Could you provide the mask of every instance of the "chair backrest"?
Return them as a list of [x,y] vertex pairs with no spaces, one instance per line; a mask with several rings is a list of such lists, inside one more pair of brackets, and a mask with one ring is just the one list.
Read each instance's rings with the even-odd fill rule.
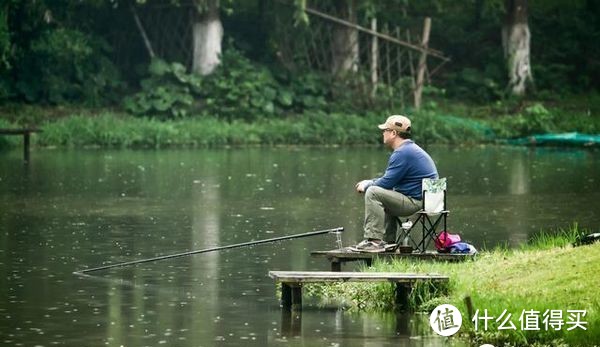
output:
[[440,213],[446,209],[445,203],[446,201],[445,197],[446,193],[446,178],[432,179],[427,178],[422,180],[423,203],[423,210],[428,213]]

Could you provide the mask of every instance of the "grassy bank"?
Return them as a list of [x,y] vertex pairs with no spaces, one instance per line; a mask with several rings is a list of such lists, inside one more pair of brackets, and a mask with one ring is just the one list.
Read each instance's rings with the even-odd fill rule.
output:
[[[600,268],[600,242],[590,246],[572,247],[570,243],[578,232],[574,228],[555,235],[542,235],[526,246],[515,250],[499,249],[481,252],[476,260],[458,264],[423,262],[403,260],[390,263],[377,263],[369,271],[385,271],[438,273],[450,275],[451,280],[447,288],[438,288],[436,292],[431,292],[426,284],[416,288],[411,297],[411,303],[416,310],[428,313],[439,304],[450,303],[458,307],[463,315],[462,336],[478,343],[491,343],[497,346],[507,345],[529,346],[534,344],[552,346],[592,346],[600,341],[600,298],[597,294]],[[377,309],[389,308],[393,301],[392,292],[389,285],[345,284],[314,287],[309,292],[326,301],[330,300],[343,301],[352,308]],[[586,315],[582,320],[587,322],[587,330],[575,329],[567,332],[568,325],[563,325],[561,330],[546,330],[542,321],[543,313],[547,310],[562,310],[563,322],[568,322],[568,310],[586,310]],[[484,308],[488,310],[488,315],[498,318],[505,309],[512,314],[511,319],[517,330],[498,330],[500,322],[490,321],[486,332],[482,330],[482,320],[477,331],[469,318],[464,300],[467,295],[471,298],[475,309],[483,313]],[[539,331],[523,330],[519,319],[523,311],[539,311]]]
[[[321,145],[346,144],[374,144],[380,142],[381,136],[376,126],[384,120],[384,116],[369,114],[363,116],[340,114],[325,114],[319,113],[284,118],[262,119],[250,123],[243,121],[228,121],[205,117],[168,121],[162,121],[109,112],[96,114],[71,115],[45,122],[38,126],[43,132],[31,138],[36,146],[77,147],[146,147],[155,148],[179,146],[184,147],[210,147],[228,145],[316,144]],[[420,142],[451,143],[478,142],[491,141],[490,129],[481,122],[462,119],[457,117],[440,115],[429,112],[422,112],[414,121],[414,127],[420,129],[414,138]],[[17,127],[21,124],[4,120],[0,127]],[[18,144],[18,139],[5,139],[5,145]]]
[[[142,147],[157,148],[177,146],[184,147],[210,147],[228,145],[243,145],[306,144],[325,145],[372,144],[379,143],[381,139],[375,126],[384,120],[389,112],[339,113],[327,113],[318,111],[301,114],[254,116],[252,122],[239,119],[228,120],[205,116],[193,116],[166,121],[136,116],[113,109],[90,109],[71,106],[49,107],[19,104],[0,106],[0,128],[21,127],[38,127],[44,132],[31,138],[35,146],[64,147]],[[393,112],[409,114],[413,120],[414,138],[419,143],[463,144],[493,142],[504,139],[543,133],[578,132],[590,134],[600,134],[600,95],[592,93],[584,96],[572,96],[559,100],[510,100],[483,105],[466,104],[456,100],[441,99],[428,101],[420,111],[398,110]],[[0,137],[0,147],[17,146],[21,139],[14,137]]]

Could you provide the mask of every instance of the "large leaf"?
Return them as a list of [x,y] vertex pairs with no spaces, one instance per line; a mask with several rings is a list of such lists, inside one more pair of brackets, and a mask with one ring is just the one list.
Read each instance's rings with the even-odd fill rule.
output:
[[282,90],[284,91],[279,91],[277,101],[283,106],[288,107],[292,105],[293,103],[293,94],[286,90]]
[[166,73],[170,71],[170,67],[168,63],[161,59],[153,59],[151,63],[150,62],[149,70],[150,74],[156,76],[162,76],[166,74]]

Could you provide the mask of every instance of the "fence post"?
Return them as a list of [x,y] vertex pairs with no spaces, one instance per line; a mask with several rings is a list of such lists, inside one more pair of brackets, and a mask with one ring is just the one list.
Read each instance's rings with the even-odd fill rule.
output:
[[[375,97],[377,87],[378,79],[378,61],[379,57],[378,44],[378,37],[373,34],[371,44],[371,85],[372,83],[371,97]],[[377,32],[377,19],[372,17],[371,22],[371,29],[373,32]]]
[[421,53],[417,70],[417,77],[416,86],[414,94],[414,103],[415,109],[419,109],[421,105],[423,84],[424,84],[424,78],[426,67],[427,52],[426,49],[428,44],[431,25],[431,18],[426,17],[424,21],[423,34],[421,43],[421,47],[425,49]]

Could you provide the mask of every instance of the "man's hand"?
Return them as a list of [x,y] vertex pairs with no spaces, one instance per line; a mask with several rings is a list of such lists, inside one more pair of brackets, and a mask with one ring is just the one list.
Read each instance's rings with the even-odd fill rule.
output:
[[373,181],[371,180],[362,180],[355,185],[355,188],[358,193],[364,193],[366,189]]

